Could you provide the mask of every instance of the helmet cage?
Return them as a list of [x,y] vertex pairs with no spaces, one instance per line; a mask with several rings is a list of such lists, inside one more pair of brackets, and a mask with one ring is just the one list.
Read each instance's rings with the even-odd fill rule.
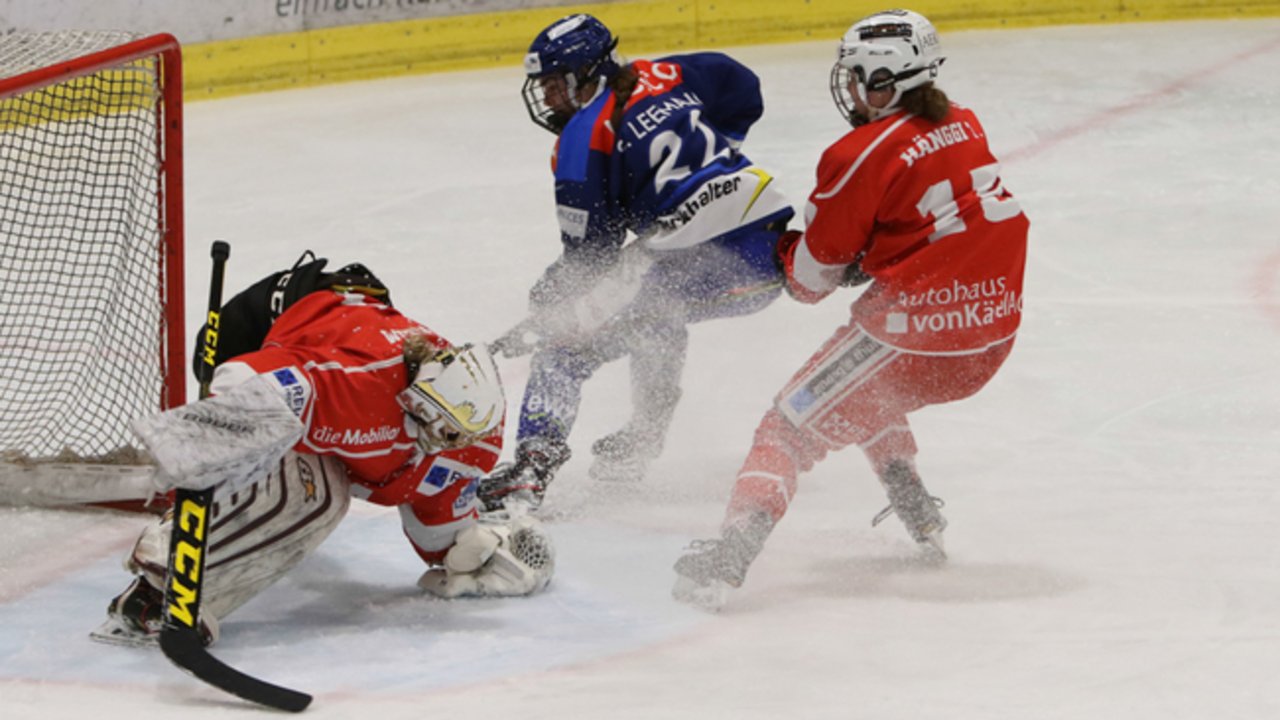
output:
[[[561,19],[543,31],[533,42],[524,60],[526,78],[522,90],[522,96],[531,121],[558,136],[575,112],[588,104],[603,89],[604,81],[616,74],[620,68],[621,60],[616,52],[618,41],[600,21],[589,15],[579,14]],[[599,83],[591,98],[581,99],[581,90],[593,82]],[[564,98],[548,97],[548,87],[557,95],[563,90]]]
[[[576,73],[564,72],[551,72],[536,77],[532,76],[526,77],[522,91],[524,102],[530,117],[534,123],[558,136],[581,105],[577,100],[578,90],[581,81]],[[554,87],[556,82],[560,86],[553,92],[565,94],[563,100],[558,103],[547,101],[547,85]]]
[[[830,75],[830,88],[834,102],[841,114],[855,126],[891,114],[898,109],[903,94],[935,79],[945,58],[941,56],[936,31],[928,20],[914,12],[898,10],[877,14],[856,23],[841,40],[836,61]],[[868,92],[893,89],[893,95],[883,107],[871,107],[868,101]],[[864,114],[856,109],[853,93],[866,109]]]

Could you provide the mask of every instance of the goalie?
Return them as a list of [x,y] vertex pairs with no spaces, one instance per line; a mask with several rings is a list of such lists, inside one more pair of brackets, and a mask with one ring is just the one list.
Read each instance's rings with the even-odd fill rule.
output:
[[[289,271],[274,274],[233,298],[222,308],[219,347],[257,348],[217,364],[208,399],[135,421],[134,427],[156,459],[158,481],[167,487],[215,488],[207,545],[200,624],[206,645],[216,640],[218,622],[274,582],[317,547],[345,515],[351,497],[398,509],[406,538],[428,567],[419,580],[421,588],[439,597],[527,595],[545,588],[555,567],[551,542],[532,517],[501,524],[479,520],[474,481],[493,468],[501,450],[506,401],[493,359],[482,346],[454,345],[393,308],[385,287],[361,265],[350,265],[335,273],[322,273],[325,261],[304,257]],[[172,517],[147,526],[124,561],[133,581],[109,604],[107,621],[91,634],[96,640],[131,645],[154,643],[163,622],[163,595]]]

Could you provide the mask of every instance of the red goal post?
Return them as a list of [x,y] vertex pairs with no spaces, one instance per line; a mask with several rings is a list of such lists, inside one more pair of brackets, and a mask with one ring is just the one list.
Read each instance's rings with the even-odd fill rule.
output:
[[126,501],[149,497],[151,467],[127,424],[135,417],[186,403],[183,257],[182,73],[180,44],[167,33],[145,37],[115,32],[71,31],[0,35],[0,503],[43,504]]

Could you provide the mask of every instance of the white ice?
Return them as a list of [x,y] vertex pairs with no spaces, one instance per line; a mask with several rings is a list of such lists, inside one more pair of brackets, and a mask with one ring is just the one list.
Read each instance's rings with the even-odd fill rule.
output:
[[[884,495],[856,449],[835,455],[802,479],[798,496],[741,589],[718,616],[670,601],[671,565],[687,540],[713,533],[755,425],[777,388],[846,315],[849,295],[810,308],[783,299],[761,314],[694,328],[683,399],[666,453],[642,487],[594,488],[586,477],[590,442],[626,418],[626,365],[611,366],[588,384],[575,452],[549,493],[560,571],[548,594],[530,599],[476,602],[427,600],[413,588],[420,566],[399,534],[395,513],[360,504],[329,542],[293,574],[227,620],[216,654],[237,668],[317,694],[312,718],[708,718],[1187,719],[1280,718],[1280,352],[1280,20],[1252,20],[966,32],[947,35],[943,88],[979,113],[1033,226],[1023,329],[1009,363],[978,397],[914,415],[923,477],[947,501],[949,564],[925,567],[899,525],[868,526]],[[341,85],[193,104],[187,107],[188,325],[197,326],[205,300],[210,241],[232,242],[228,287],[241,287],[312,249],[337,264],[363,260],[390,284],[396,304],[453,339],[491,340],[522,317],[527,289],[559,249],[548,166],[552,138],[526,120],[517,68]],[[4,718],[250,718],[255,710],[180,673],[157,653],[95,645],[85,637],[127,578],[117,563],[141,520],[107,513],[7,509],[0,512],[0,711]],[[762,75],[768,110],[744,148],[803,205],[819,153],[845,130],[827,95],[834,41],[732,50]],[[504,361],[514,412],[528,365]]]

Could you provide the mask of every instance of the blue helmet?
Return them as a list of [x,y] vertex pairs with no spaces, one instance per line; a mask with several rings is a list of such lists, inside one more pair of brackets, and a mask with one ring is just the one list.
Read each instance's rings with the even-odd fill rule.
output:
[[574,14],[558,20],[542,31],[533,41],[524,59],[526,78],[523,90],[524,99],[531,118],[538,125],[558,134],[572,116],[584,103],[579,91],[592,82],[607,81],[619,71],[621,62],[615,50],[618,40],[602,22],[589,14]]

